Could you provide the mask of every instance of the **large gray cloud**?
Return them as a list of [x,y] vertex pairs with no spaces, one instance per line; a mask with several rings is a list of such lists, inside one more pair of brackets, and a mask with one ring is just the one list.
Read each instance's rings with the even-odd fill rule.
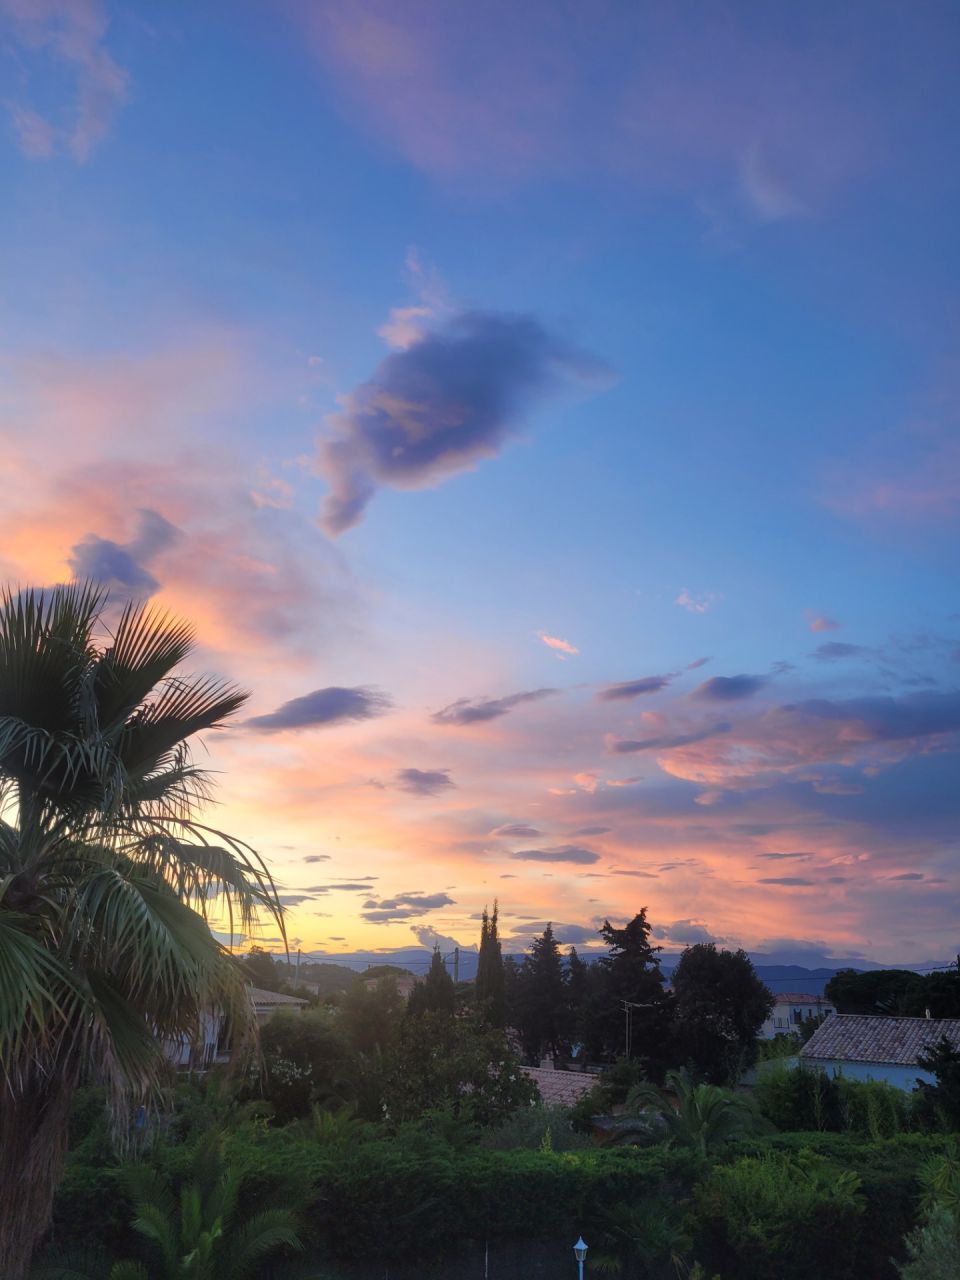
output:
[[137,512],[137,534],[129,543],[119,543],[90,534],[73,547],[67,562],[75,579],[95,581],[111,589],[115,596],[149,596],[158,590],[160,584],[148,568],[155,557],[168,548],[180,537],[180,531],[155,510],[143,508]]
[[510,855],[513,860],[545,862],[550,863],[569,863],[585,865],[594,864],[600,860],[599,854],[584,847],[572,845],[565,845],[552,848],[517,850]]
[[575,350],[530,317],[467,310],[405,349],[386,355],[372,376],[346,398],[343,410],[331,418],[332,435],[320,443],[318,464],[330,487],[323,505],[321,523],[330,534],[337,535],[357,524],[380,486],[408,489],[422,488],[497,454],[516,429],[529,405],[564,379],[595,380],[607,371],[595,360]]
[[449,775],[449,770],[422,770],[411,767],[398,770],[397,775],[398,785],[401,789],[415,794],[426,795],[436,795],[456,785]]
[[415,891],[396,895],[392,898],[380,899],[371,898],[364,902],[361,915],[367,922],[379,924],[405,920],[421,916],[427,912],[455,904],[455,900],[443,892],[428,894]]
[[660,675],[640,678],[632,681],[623,682],[610,685],[599,691],[596,696],[600,700],[605,701],[624,700],[656,693],[667,687],[673,679],[673,675]]
[[546,687],[522,692],[496,699],[485,697],[472,699],[464,698],[458,700],[437,712],[431,718],[435,723],[451,725],[464,725],[491,720],[505,715],[516,706],[526,703],[537,701],[557,693],[558,689]]
[[720,676],[709,679],[696,688],[690,696],[703,701],[735,701],[747,698],[759,691],[768,682],[764,676],[741,674],[729,677]]
[[384,714],[392,705],[391,698],[371,686],[344,687],[332,686],[316,690],[283,703],[275,712],[246,719],[245,726],[257,731],[272,732],[289,729],[306,728],[365,720]]

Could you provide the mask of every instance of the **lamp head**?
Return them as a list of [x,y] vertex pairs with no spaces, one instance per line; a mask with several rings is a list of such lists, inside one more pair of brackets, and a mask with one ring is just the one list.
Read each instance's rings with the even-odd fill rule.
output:
[[576,1260],[579,1262],[583,1262],[587,1253],[588,1247],[581,1235],[573,1247]]

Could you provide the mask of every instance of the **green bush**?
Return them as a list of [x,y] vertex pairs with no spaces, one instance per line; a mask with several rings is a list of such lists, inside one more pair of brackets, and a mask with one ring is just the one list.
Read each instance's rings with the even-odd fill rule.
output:
[[794,1156],[772,1153],[757,1157],[745,1157],[727,1165],[715,1166],[699,1189],[697,1202],[709,1252],[722,1274],[736,1275],[739,1280],[811,1280],[846,1280],[853,1272],[858,1222],[864,1206],[858,1176],[810,1153]]
[[589,1136],[574,1128],[572,1109],[567,1107],[538,1105],[519,1109],[499,1125],[482,1131],[479,1137],[479,1145],[482,1149],[503,1151],[519,1149],[565,1151],[590,1149],[593,1145]]

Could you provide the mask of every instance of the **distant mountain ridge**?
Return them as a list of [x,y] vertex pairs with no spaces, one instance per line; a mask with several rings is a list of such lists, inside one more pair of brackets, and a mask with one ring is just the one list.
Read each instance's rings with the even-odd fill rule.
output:
[[[821,962],[811,966],[777,960],[771,953],[749,953],[759,978],[774,992],[800,992],[817,995],[822,994],[827,982],[841,969],[869,970],[897,968],[919,971],[939,967],[942,961],[922,964],[883,964],[860,957],[827,957],[818,955],[811,958]],[[415,974],[426,974],[433,953],[427,948],[411,947],[382,951],[359,951],[348,953],[302,952],[302,962],[319,962],[338,965],[356,971],[387,963],[406,968]],[[476,977],[477,951],[471,948],[459,948],[458,975],[460,980],[472,980]],[[660,958],[663,971],[669,976],[679,961],[681,953],[663,953]],[[453,967],[453,951],[444,951],[444,957],[451,972]],[[588,961],[596,958],[597,953],[580,951],[582,958]],[[517,962],[522,961],[524,953],[509,953]]]

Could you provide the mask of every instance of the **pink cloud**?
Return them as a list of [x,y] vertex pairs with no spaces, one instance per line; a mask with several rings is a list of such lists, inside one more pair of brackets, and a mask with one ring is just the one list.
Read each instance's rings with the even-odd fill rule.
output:
[[128,95],[128,72],[117,64],[105,47],[108,23],[104,6],[97,0],[0,0],[0,14],[6,15],[17,43],[28,53],[48,52],[74,74],[76,89],[70,118],[58,128],[22,104],[12,106],[13,120],[23,153],[32,157],[49,157],[59,139],[76,161],[83,163],[106,135]]
[[840,629],[840,623],[825,615],[812,613],[808,611],[808,624],[811,632],[818,633],[832,631]]
[[580,650],[566,640],[561,638],[552,636],[540,630],[537,634],[538,638],[548,647],[557,652],[559,657],[579,655]]
[[[696,23],[669,9],[633,8],[602,2],[587,11],[534,0],[519,7],[499,0],[474,8],[422,0],[399,9],[385,0],[342,5],[299,2],[290,7],[315,55],[363,121],[417,166],[444,179],[462,182],[520,181],[571,173],[602,173],[656,189],[730,192],[751,216],[766,221],[799,216],[831,199],[879,161],[878,125],[860,86],[865,55],[854,33],[837,24],[815,44],[710,10],[699,11]],[[900,86],[888,84],[893,99]]]

